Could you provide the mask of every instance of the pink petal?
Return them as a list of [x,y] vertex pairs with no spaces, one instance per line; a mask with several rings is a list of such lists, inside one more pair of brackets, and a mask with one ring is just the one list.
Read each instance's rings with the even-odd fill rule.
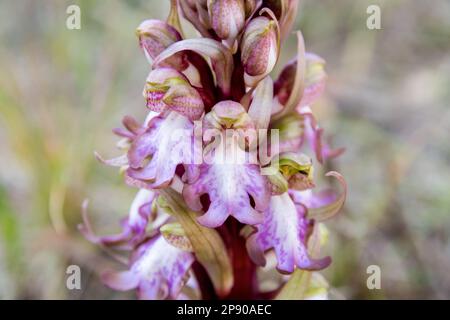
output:
[[293,272],[296,267],[307,270],[317,270],[325,268],[331,263],[331,259],[327,257],[320,259],[313,259],[309,256],[306,243],[307,243],[308,233],[311,223],[307,220],[305,207],[300,206],[296,206],[288,194],[285,193],[278,196],[272,196],[269,209],[264,212],[264,221],[262,225],[257,226],[257,232],[248,238],[247,246],[250,256],[255,262],[262,265],[265,261],[263,253],[268,250],[273,248],[277,258],[277,268],[280,272],[289,273]]
[[136,275],[139,279],[139,294],[140,298],[149,299],[164,299],[168,297],[172,298],[176,298],[182,287],[188,271],[193,263],[194,259],[192,254],[174,247],[166,242],[163,237],[159,235],[140,246],[134,254],[133,261],[130,271]]
[[[159,187],[168,184],[174,176],[177,165],[185,163],[192,163],[193,125],[186,117],[180,115],[175,112],[170,112],[166,117],[160,116],[152,119],[149,124],[148,130],[143,134],[137,137],[133,142],[128,154],[130,166],[126,173],[131,179],[141,181],[151,187]],[[145,165],[144,160],[147,159],[151,159]]]
[[[195,182],[185,185],[183,194],[187,204],[194,210],[198,211],[201,209],[200,198],[203,194],[208,194],[211,203],[207,212],[202,216],[198,218],[199,222],[205,226],[214,228],[219,226],[231,215],[243,223],[248,224],[256,224],[262,222],[262,216],[261,212],[267,207],[270,195],[270,190],[266,178],[260,174],[259,166],[254,164],[229,162],[222,162],[225,157],[225,148],[219,146],[212,157],[212,164],[203,164],[200,168],[200,173],[198,178]],[[247,153],[236,146],[233,150],[246,156]],[[255,208],[252,208],[250,201],[250,195],[255,202]]]
[[122,291],[126,291],[134,289],[138,286],[140,280],[137,274],[130,271],[115,272],[111,271],[107,271],[102,274],[102,282],[112,289]]
[[230,83],[233,67],[233,58],[230,50],[221,43],[213,39],[201,38],[189,39],[176,42],[163,51],[154,61],[155,65],[157,65],[177,53],[184,51],[190,50],[202,55],[204,55],[211,58],[212,64],[216,77],[218,86],[226,96],[230,91]]

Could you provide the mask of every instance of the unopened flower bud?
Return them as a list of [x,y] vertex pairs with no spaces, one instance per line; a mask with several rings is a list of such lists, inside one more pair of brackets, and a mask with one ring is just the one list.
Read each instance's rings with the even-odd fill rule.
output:
[[245,22],[245,9],[243,0],[210,0],[208,3],[208,11],[210,19],[210,23],[219,38],[227,41],[230,46],[242,30]]
[[[148,61],[152,64],[153,60],[163,51],[172,44],[183,39],[177,30],[165,22],[158,20],[150,19],[142,22],[136,30],[136,33],[139,39],[139,44],[143,51]],[[181,71],[188,67],[188,63],[184,53],[179,53],[164,62],[163,66],[170,66]]]
[[270,73],[275,65],[278,57],[279,45],[277,26],[275,21],[262,16],[251,20],[246,29],[241,42],[241,58],[246,76],[261,78]]
[[172,68],[159,68],[152,71],[148,76],[146,85],[144,89],[144,96],[147,101],[147,107],[153,111],[160,112],[167,110],[173,110],[187,117],[192,120],[196,120],[203,114],[204,106],[202,98],[196,89],[192,87],[187,79],[184,75]]

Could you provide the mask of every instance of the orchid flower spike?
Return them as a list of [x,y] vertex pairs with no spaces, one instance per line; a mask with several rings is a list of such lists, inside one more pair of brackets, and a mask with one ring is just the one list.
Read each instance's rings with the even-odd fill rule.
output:
[[[280,54],[280,46],[290,33],[298,5],[297,0],[171,0],[171,11],[166,21],[150,19],[143,22],[137,28],[138,43],[151,67],[142,92],[149,115],[139,121],[127,115],[123,121],[123,128],[113,130],[121,139],[118,145],[122,153],[111,160],[95,155],[100,162],[119,168],[126,184],[139,190],[117,234],[100,236],[95,233],[85,206],[80,231],[89,241],[113,253],[118,260],[127,262],[123,269],[103,271],[102,279],[107,286],[118,291],[136,290],[138,299],[192,299],[216,297],[225,299],[308,298],[308,293],[316,287],[317,272],[331,265],[331,257],[321,255],[319,249],[325,245],[327,230],[322,222],[335,216],[344,205],[347,189],[344,178],[335,171],[324,174],[335,179],[341,187],[338,193],[333,187],[316,191],[315,175],[322,175],[321,165],[342,153],[344,149],[334,149],[328,144],[314,112],[314,104],[324,92],[326,77],[324,60],[317,55],[305,51],[305,44],[301,33],[297,31],[298,53],[273,79],[272,75]],[[290,277],[278,277],[275,290],[265,291],[256,274],[265,266]],[[200,33],[200,38],[184,39],[179,20],[180,12]]]

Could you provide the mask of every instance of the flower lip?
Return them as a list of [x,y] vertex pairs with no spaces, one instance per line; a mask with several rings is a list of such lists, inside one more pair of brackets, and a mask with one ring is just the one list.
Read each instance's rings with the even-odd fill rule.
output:
[[157,235],[137,247],[132,254],[130,270],[118,272],[110,271],[102,273],[102,279],[105,284],[114,289],[124,291],[138,288],[138,295],[140,299],[155,299],[176,298],[185,282],[187,274],[191,266],[194,261],[194,257],[191,253],[178,249],[167,243],[161,235]]

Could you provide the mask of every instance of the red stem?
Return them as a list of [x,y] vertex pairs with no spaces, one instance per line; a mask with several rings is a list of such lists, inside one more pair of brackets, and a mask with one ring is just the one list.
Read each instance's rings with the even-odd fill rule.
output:
[[232,289],[226,299],[242,300],[243,299],[254,299],[258,296],[256,277],[256,266],[250,259],[247,252],[245,240],[240,234],[240,230],[245,226],[233,218],[229,218],[226,224],[230,235],[228,246],[233,267],[234,283]]

